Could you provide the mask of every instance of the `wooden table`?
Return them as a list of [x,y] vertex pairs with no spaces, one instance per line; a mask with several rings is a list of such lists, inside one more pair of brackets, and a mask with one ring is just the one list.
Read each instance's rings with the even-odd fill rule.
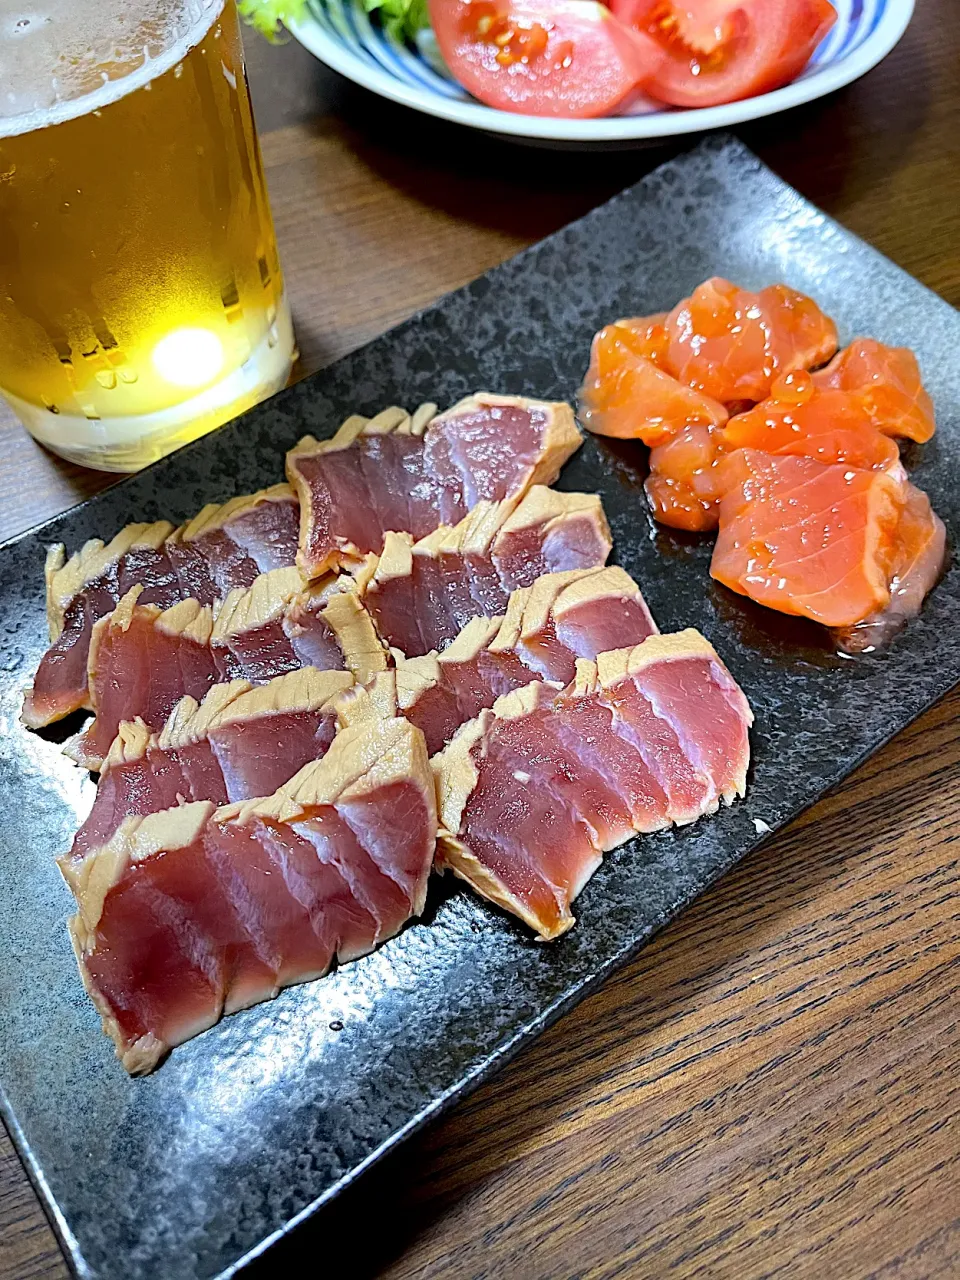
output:
[[[960,694],[952,695],[872,760],[838,791],[745,862],[658,937],[637,959],[464,1104],[363,1180],[353,1192],[253,1270],[258,1277],[330,1270],[342,1261],[352,1277],[502,1277],[508,1280],[611,1280],[615,1276],[797,1277],[900,1280],[960,1275],[960,856],[954,822],[960,823]],[[339,81],[294,45],[274,50],[252,36],[247,42],[273,206],[306,372],[328,362],[603,200],[672,153],[669,149],[585,155],[526,150],[472,136],[381,103]],[[784,178],[954,304],[960,302],[960,33],[956,0],[918,0],[918,12],[899,49],[862,81],[830,99],[740,130],[745,140]],[[7,414],[0,419],[0,538],[17,533],[103,487],[109,478],[61,464],[36,447]],[[67,1271],[22,1167],[5,1138],[0,1149],[0,1280],[53,1280]]]

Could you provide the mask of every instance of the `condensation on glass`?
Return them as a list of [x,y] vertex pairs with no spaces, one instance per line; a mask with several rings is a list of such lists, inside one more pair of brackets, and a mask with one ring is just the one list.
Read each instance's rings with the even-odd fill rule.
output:
[[290,373],[294,344],[245,76],[235,0],[7,0],[0,0],[0,389],[34,437],[62,456],[86,465],[122,472],[138,468],[227,420],[281,387]]

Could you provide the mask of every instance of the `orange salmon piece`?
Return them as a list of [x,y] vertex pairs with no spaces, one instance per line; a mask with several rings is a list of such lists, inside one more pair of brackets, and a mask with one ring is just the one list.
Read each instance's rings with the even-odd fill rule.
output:
[[651,447],[663,443],[689,423],[720,425],[727,420],[727,411],[722,405],[693,389],[684,386],[657,365],[665,343],[662,315],[644,318],[621,320],[604,327],[595,335],[591,350],[591,363],[579,395],[580,418],[592,433],[623,439],[639,439]]
[[908,438],[919,443],[927,442],[936,430],[933,404],[922,383],[920,369],[914,353],[908,348],[887,346],[870,338],[857,338],[833,359],[827,367],[814,375],[814,381],[820,387],[858,393],[864,410],[878,430],[889,436]]
[[701,284],[688,299],[682,300],[666,318],[667,347],[660,366],[684,383],[725,404],[740,400],[756,402],[768,397],[773,380],[780,374],[816,367],[828,361],[838,348],[835,323],[809,298],[783,284],[766,287],[758,293],[747,291],[718,276]]
[[824,464],[839,463],[865,470],[888,470],[899,462],[899,450],[892,439],[878,431],[860,396],[846,391],[818,385],[810,374],[802,371],[781,376],[773,384],[770,397],[746,412],[732,417],[718,436],[718,447],[728,453],[743,447],[778,455],[808,456]]
[[832,628],[848,627],[887,607],[901,511],[906,499],[906,483],[901,476],[879,470],[865,471],[838,464],[826,465],[806,456],[776,456],[743,448],[726,457],[721,467],[725,493],[720,505],[720,529],[711,564],[711,575],[730,589],[784,613],[806,617]]
[[932,509],[927,494],[908,483],[906,487],[906,499],[899,522],[890,583],[890,601],[884,608],[848,628],[841,629],[835,634],[839,647],[849,653],[862,652],[884,647],[920,611],[926,596],[935,585],[943,570],[946,557],[946,532],[944,524]]
[[718,438],[721,434],[708,425],[689,424],[665,443],[653,449],[650,455],[650,473],[645,483],[645,489],[654,517],[659,523],[692,532],[704,532],[717,528],[721,490],[718,468]]

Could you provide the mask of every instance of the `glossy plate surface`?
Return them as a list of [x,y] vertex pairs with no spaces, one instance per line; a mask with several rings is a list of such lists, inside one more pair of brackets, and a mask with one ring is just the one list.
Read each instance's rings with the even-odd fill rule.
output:
[[588,441],[561,477],[563,488],[600,491],[615,535],[615,557],[638,579],[663,630],[695,625],[714,643],[755,707],[753,777],[747,801],[684,830],[636,840],[609,857],[577,903],[578,925],[556,944],[535,944],[523,928],[450,883],[434,880],[427,917],[366,959],[231,1018],[180,1049],[151,1078],[127,1079],[80,986],[64,923],[72,901],[53,863],[90,803],[91,786],[50,742],[18,726],[19,696],[45,646],[42,565],[46,544],[111,534],[129,520],[188,517],[202,506],[279,480],[285,451],[306,431],[328,436],[347,414],[433,399],[446,406],[474,388],[565,398],[575,394],[595,328],[621,314],[664,310],[709,275],[719,272],[753,288],[780,279],[812,294],[838,321],[844,341],[858,333],[915,346],[936,405],[940,430],[915,469],[955,542],[960,523],[960,314],[812,207],[734,140],[714,139],[658,170],[612,202],[362,349],[221,430],[0,550],[0,778],[5,810],[0,832],[0,1083],[5,1116],[78,1271],[110,1280],[190,1280],[221,1275],[356,1176],[365,1165],[462,1095],[597,983],[762,838],[815,800],[960,678],[960,573],[954,561],[918,621],[884,654],[843,661],[823,646],[818,630],[773,615],[709,582],[710,541],[653,529],[642,498],[643,449]]
[[430,32],[416,50],[390,36],[366,13],[358,0],[308,0],[306,13],[299,21],[288,24],[293,35],[321,61],[356,83],[392,101],[456,123],[525,141],[575,147],[595,145],[620,146],[689,133],[728,128],[740,122],[766,116],[813,100],[849,84],[875,66],[898,43],[912,15],[915,0],[832,0],[839,18],[797,80],[779,90],[728,105],[690,110],[664,109],[592,120],[556,120],[513,114],[479,104],[454,81],[440,59]]

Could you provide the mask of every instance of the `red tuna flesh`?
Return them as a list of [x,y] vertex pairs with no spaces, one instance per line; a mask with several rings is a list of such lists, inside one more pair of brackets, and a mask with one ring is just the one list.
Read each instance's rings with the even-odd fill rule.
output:
[[370,421],[351,417],[330,441],[306,437],[287,455],[287,474],[301,499],[300,568],[310,579],[366,553],[380,553],[386,533],[408,533],[416,541],[443,524],[458,524],[479,501],[494,502],[523,495],[533,484],[550,484],[581,441],[569,405],[482,394],[473,395],[433,420],[419,411],[412,419],[400,409],[388,409]]

